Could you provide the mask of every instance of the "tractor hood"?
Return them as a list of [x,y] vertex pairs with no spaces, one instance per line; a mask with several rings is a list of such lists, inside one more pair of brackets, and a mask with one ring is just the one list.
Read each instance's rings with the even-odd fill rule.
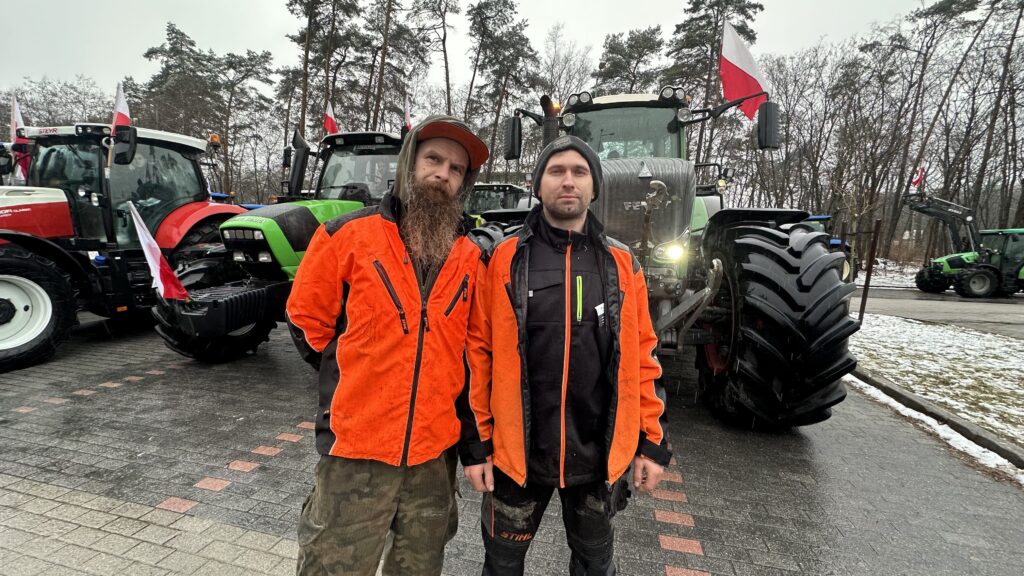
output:
[[0,229],[17,231],[45,238],[70,237],[74,234],[70,207],[66,193],[62,189],[22,186],[0,187]]
[[965,252],[946,255],[931,260],[933,269],[940,270],[944,273],[951,273],[964,268],[968,265],[977,261],[979,254],[976,252]]
[[[317,201],[298,201],[263,207],[229,219],[219,227],[226,248],[234,253],[237,258],[245,258],[246,262],[273,264],[277,270],[283,270],[288,277],[293,276],[301,258],[318,227],[323,223],[337,216],[362,207],[360,202],[338,200],[321,200]],[[268,252],[273,258],[272,262],[260,259],[260,252]]]

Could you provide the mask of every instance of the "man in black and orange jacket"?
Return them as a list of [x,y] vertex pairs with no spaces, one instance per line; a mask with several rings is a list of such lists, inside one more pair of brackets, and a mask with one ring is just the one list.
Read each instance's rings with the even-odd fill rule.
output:
[[457,512],[454,501],[455,455],[452,449],[461,434],[455,404],[466,380],[464,357],[470,301],[483,250],[468,233],[471,221],[461,207],[488,152],[483,142],[464,124],[449,116],[430,117],[407,135],[400,152],[394,188],[380,203],[328,221],[317,230],[298,270],[287,305],[288,322],[300,353],[318,369],[319,408],[315,421],[316,445],[321,457],[316,467],[314,489],[303,507],[298,526],[298,574],[375,574],[389,530],[395,536],[382,567],[387,576],[441,574],[445,541],[451,534],[450,515]]
[[522,229],[496,246],[478,280],[471,316],[468,355],[472,377],[463,398],[472,409],[463,424],[460,452],[467,476],[477,490],[483,491],[482,528],[486,553],[484,575],[523,575],[525,556],[553,490],[559,491],[571,557],[569,572],[573,575],[614,575],[612,515],[625,501],[615,498],[632,463],[634,487],[652,491],[671,457],[662,421],[665,394],[656,383],[662,372],[654,353],[657,343],[648,308],[647,289],[643,273],[629,248],[602,234],[602,224],[587,210],[603,184],[598,156],[582,140],[564,135],[541,151],[534,173],[534,189],[542,204],[531,211]]

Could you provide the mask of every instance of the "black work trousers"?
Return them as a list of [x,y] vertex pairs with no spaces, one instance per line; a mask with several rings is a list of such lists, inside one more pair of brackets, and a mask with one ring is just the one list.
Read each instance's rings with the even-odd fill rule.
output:
[[[483,495],[481,516],[485,558],[482,576],[520,576],[524,575],[526,555],[555,487],[535,484],[521,487],[498,469],[494,468],[494,491]],[[611,522],[616,506],[609,505],[611,496],[605,482],[599,481],[586,484],[558,489],[567,539],[571,552],[569,571],[571,576],[614,576],[613,550],[614,532]]]

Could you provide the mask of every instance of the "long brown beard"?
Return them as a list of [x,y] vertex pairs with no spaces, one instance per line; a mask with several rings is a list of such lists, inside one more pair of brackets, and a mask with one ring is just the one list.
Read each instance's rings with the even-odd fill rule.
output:
[[462,217],[462,205],[459,197],[451,198],[443,184],[424,182],[411,182],[409,199],[405,207],[405,213],[400,224],[400,233],[411,256],[422,263],[433,266],[443,262],[453,246]]

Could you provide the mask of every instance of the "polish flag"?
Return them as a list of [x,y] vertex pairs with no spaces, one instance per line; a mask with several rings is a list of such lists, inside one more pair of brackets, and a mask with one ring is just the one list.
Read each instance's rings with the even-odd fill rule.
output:
[[189,301],[188,293],[169,266],[158,245],[149,231],[133,203],[129,201],[128,206],[153,279],[152,285],[164,299],[175,299]]
[[[19,138],[17,135],[17,129],[24,128],[25,124],[20,108],[15,96],[12,95],[12,99],[10,125],[10,142],[18,144],[28,144],[30,141],[26,138]],[[27,180],[27,173],[31,155],[22,153],[15,153],[15,169],[14,178],[23,181]]]
[[126,98],[121,83],[117,83],[117,87],[114,112],[111,129],[112,136],[118,126],[131,126],[130,114]]
[[333,134],[339,132],[332,104],[328,102],[326,107],[324,119],[324,129],[326,134]]
[[917,175],[911,183],[912,186],[919,188],[922,183],[923,183],[925,175],[925,171],[924,167],[920,167]]
[[[734,100],[757,93],[767,91],[768,84],[747,46],[729,22],[725,22],[724,26],[722,47],[720,57],[720,71],[723,93],[726,100]],[[738,108],[752,121],[760,104],[768,100],[766,95],[756,98],[752,98],[742,103]]]

